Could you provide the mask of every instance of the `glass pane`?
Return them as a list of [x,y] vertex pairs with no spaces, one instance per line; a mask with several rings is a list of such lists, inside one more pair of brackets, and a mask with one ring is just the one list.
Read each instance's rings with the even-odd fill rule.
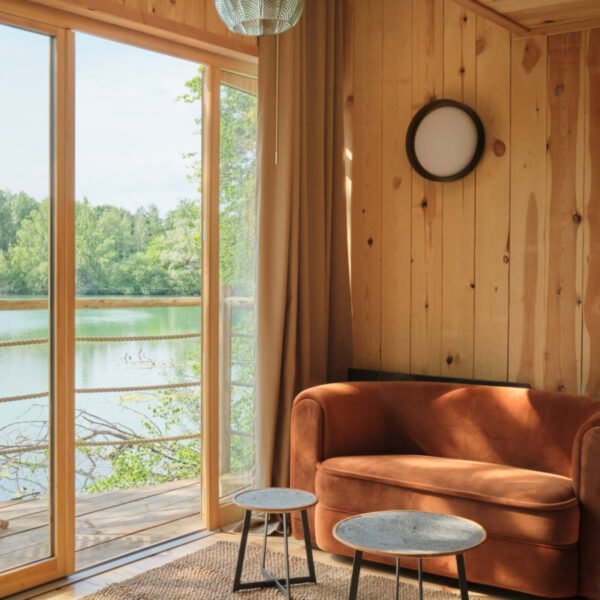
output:
[[201,118],[202,68],[194,63],[78,33],[76,40],[77,156],[76,185],[76,279],[78,302],[76,320],[77,568],[81,568],[201,528],[200,507],[201,426],[200,422],[201,272]]
[[50,317],[48,308],[50,244],[49,216],[52,199],[50,194],[51,66],[52,40],[46,36],[0,24],[0,57],[11,57],[0,61],[0,391],[0,573],[51,556],[50,533],[51,522],[50,471]]
[[250,485],[253,481],[255,389],[255,314],[254,307],[255,285],[256,203],[256,137],[257,97],[253,90],[255,82],[236,76],[229,76],[221,88],[220,187],[220,330],[221,366],[220,389],[220,492],[223,497]]

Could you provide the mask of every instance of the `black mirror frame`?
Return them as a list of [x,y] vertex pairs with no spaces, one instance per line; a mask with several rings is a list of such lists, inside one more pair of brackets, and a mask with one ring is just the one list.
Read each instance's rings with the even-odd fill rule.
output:
[[[457,101],[449,99],[440,99],[432,101],[424,106],[415,114],[410,123],[407,131],[406,140],[406,150],[409,161],[414,170],[420,175],[429,180],[440,182],[446,182],[455,181],[461,179],[471,172],[477,165],[483,154],[485,146],[485,132],[482,121],[477,113],[470,107]],[[477,145],[472,159],[467,166],[460,171],[452,175],[444,176],[435,175],[426,170],[421,164],[417,158],[414,146],[416,133],[418,127],[426,116],[439,108],[448,106],[460,109],[467,113],[475,125],[477,132]]]

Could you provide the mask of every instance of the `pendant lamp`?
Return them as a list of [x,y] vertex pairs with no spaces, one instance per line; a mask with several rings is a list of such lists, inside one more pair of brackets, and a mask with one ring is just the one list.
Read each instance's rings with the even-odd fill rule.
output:
[[251,36],[274,35],[282,33],[295,26],[299,21],[303,11],[304,0],[215,0],[216,9],[222,20],[230,30],[238,34]]

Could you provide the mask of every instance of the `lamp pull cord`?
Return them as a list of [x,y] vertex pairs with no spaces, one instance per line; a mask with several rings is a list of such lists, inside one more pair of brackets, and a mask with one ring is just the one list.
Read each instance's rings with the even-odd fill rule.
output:
[[276,76],[275,99],[275,146],[274,161],[275,165],[278,165],[279,151],[279,107],[280,63],[280,37],[278,34],[276,37]]

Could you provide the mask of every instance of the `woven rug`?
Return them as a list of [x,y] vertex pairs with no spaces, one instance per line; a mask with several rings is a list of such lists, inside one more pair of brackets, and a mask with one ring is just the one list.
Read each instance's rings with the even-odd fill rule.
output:
[[[212,600],[225,599],[248,600],[280,600],[283,596],[274,589],[253,590],[243,591],[233,594],[231,589],[238,551],[237,543],[220,541],[204,549],[119,583],[113,584],[89,596],[84,600]],[[292,585],[292,599],[297,600],[347,600],[351,573],[351,569],[322,564],[316,560],[317,584]],[[362,572],[360,577],[359,600],[383,600],[394,597],[394,579]],[[248,544],[242,581],[260,580],[261,549],[255,545]],[[279,552],[268,552],[267,566],[272,573],[282,574],[284,570],[284,555]],[[290,557],[291,576],[302,576],[307,574],[306,559]],[[460,596],[449,592],[427,589],[426,596],[428,600],[456,600]],[[418,600],[418,594],[416,585],[401,583],[401,596],[402,600]]]

